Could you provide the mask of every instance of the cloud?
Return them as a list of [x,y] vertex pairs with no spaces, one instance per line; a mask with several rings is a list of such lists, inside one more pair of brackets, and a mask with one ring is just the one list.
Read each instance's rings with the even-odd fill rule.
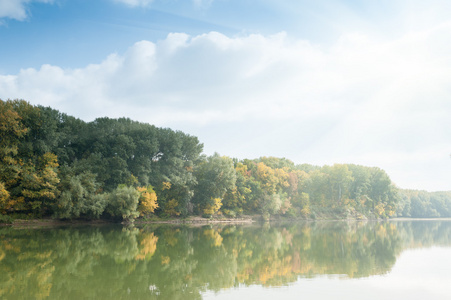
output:
[[16,19],[14,20],[23,21],[28,17],[29,13],[27,8],[32,2],[45,3],[53,3],[55,0],[8,0],[4,1],[0,1],[0,19],[3,18]]
[[114,0],[114,2],[122,3],[128,5],[126,6],[135,7],[146,7],[150,6],[150,4],[154,1],[152,0]]
[[215,0],[193,0],[194,5],[197,7],[205,8],[210,6],[213,2]]
[[424,30],[412,31],[396,38],[384,40],[360,33],[345,33],[336,43],[327,47],[313,44],[308,41],[295,39],[284,33],[268,36],[254,34],[232,37],[216,32],[193,36],[182,33],[170,33],[166,39],[157,42],[141,41],[134,44],[123,54],[111,54],[104,61],[78,69],[64,69],[58,66],[44,65],[39,69],[23,69],[17,74],[0,76],[0,98],[22,98],[37,104],[48,105],[86,120],[101,116],[120,117],[125,116],[142,121],[183,130],[198,136],[206,145],[206,152],[219,151],[230,156],[253,157],[264,155],[285,156],[300,163],[307,162],[319,164],[341,162],[380,166],[392,175],[394,181],[403,187],[433,189],[450,189],[449,170],[451,95],[448,81],[451,76],[451,43],[447,42],[451,33],[451,23],[445,22]]
[[[115,2],[124,4],[130,7],[148,7],[155,1],[153,0],[112,0]],[[192,0],[194,5],[201,8],[205,8],[210,6],[214,0]]]

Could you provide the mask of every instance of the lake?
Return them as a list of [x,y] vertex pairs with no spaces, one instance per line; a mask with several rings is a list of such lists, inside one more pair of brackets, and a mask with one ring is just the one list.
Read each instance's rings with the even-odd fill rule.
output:
[[182,226],[158,225],[146,225],[128,228],[117,225],[80,226],[36,229],[0,227],[0,299],[276,299],[451,299],[451,220],[422,221],[354,222],[325,222],[278,224]]

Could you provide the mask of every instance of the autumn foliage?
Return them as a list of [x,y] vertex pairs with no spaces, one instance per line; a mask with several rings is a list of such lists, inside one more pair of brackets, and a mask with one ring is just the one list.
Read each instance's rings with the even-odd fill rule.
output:
[[150,185],[146,187],[138,187],[137,189],[140,193],[138,210],[141,216],[148,215],[154,212],[157,207],[158,209],[157,196],[155,192],[152,187]]
[[35,217],[54,217],[62,219],[94,219],[101,218],[132,221],[137,217],[161,216],[174,217],[194,215],[202,215],[210,217],[234,217],[246,214],[258,214],[269,220],[273,215],[288,218],[386,218],[396,216],[451,216],[451,198],[449,194],[431,195],[420,193],[418,197],[411,192],[399,190],[384,171],[379,168],[348,164],[338,164],[322,166],[295,163],[285,158],[267,157],[240,160],[216,154],[209,156],[202,155],[203,146],[196,137],[177,131],[137,122],[124,118],[118,119],[100,118],[88,123],[48,107],[34,106],[23,100],[0,101],[0,213],[4,215],[20,214]]

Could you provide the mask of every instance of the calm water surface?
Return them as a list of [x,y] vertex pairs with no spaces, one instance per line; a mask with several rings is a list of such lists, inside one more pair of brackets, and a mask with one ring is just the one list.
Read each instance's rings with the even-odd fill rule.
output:
[[7,227],[0,228],[0,299],[275,299],[403,299],[451,299],[451,221],[392,221],[383,223],[335,222],[295,223],[282,225],[212,226],[193,227],[153,226],[126,228],[118,226],[72,227],[45,229],[15,229]]

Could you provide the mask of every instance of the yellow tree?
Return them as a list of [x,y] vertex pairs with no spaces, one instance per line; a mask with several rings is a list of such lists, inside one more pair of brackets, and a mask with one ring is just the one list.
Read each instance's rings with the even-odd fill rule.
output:
[[9,193],[5,188],[4,184],[1,181],[0,184],[0,212],[2,212],[1,209],[3,207],[6,205],[6,201],[7,201],[9,197]]
[[22,124],[20,115],[14,110],[13,101],[4,101],[0,100],[0,179],[2,194],[0,204],[0,212],[5,213],[10,210],[13,209],[20,200],[15,197],[11,197],[11,189],[17,185],[20,178],[22,163],[17,157],[18,148],[20,141],[27,132],[27,128]]
[[12,101],[3,102],[0,98],[0,154],[2,157],[10,154],[17,155],[17,148],[21,138],[27,133],[28,129],[22,124],[21,119],[18,113],[14,110]]
[[207,203],[203,209],[203,213],[207,215],[213,215],[217,213],[221,207],[222,205],[222,199],[220,198],[212,198],[210,202]]
[[157,207],[158,209],[157,196],[151,185],[146,186],[148,187],[138,187],[137,189],[140,194],[139,201],[138,210],[141,216],[148,215],[154,212]]
[[46,153],[38,159],[38,163],[34,166],[31,162],[24,166],[21,175],[21,195],[24,197],[25,205],[24,209],[33,211],[31,212],[42,214],[46,212],[56,199],[59,192],[57,188],[59,181],[56,170],[58,166],[56,154]]
[[276,193],[278,184],[279,184],[279,179],[276,174],[275,170],[261,162],[260,162],[258,163],[257,164],[257,168],[254,177],[261,183],[263,190],[269,194],[273,194]]

